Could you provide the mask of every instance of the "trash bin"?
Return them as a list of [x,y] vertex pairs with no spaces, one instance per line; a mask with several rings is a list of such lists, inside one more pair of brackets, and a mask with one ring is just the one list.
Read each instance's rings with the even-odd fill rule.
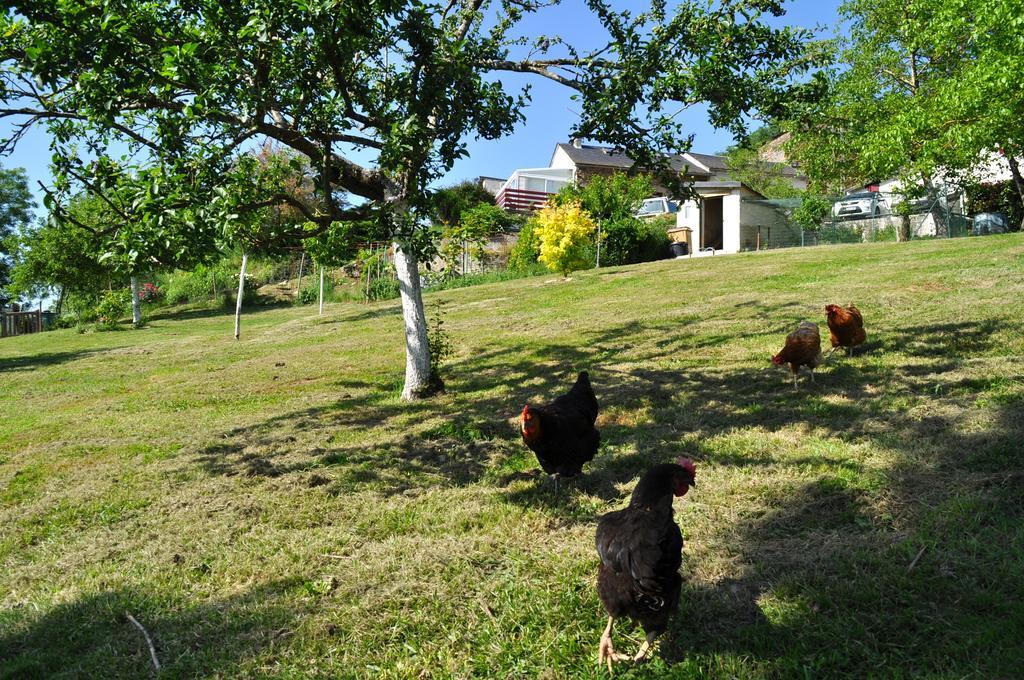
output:
[[673,242],[670,246],[671,254],[672,252],[673,257],[679,257],[688,255],[689,250],[688,248],[688,244],[684,242]]

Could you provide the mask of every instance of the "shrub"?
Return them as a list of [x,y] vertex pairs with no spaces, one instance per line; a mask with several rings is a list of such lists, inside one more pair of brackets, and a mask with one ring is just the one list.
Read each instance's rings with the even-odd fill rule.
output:
[[127,289],[117,289],[104,292],[99,303],[95,309],[95,316],[98,330],[113,330],[117,328],[119,320],[131,314],[131,291]]
[[456,224],[446,226],[442,231],[443,244],[439,252],[445,262],[446,276],[452,276],[460,266],[464,243],[467,248],[468,255],[485,266],[488,254],[485,248],[490,237],[494,235],[513,231],[520,221],[517,217],[494,205],[486,204],[479,204],[462,211],[460,219]]
[[444,328],[444,311],[443,304],[439,300],[434,306],[430,321],[428,333],[428,344],[430,355],[430,383],[427,390],[431,393],[435,393],[444,389],[444,384],[441,372],[446,361],[454,352],[454,346],[449,334]]
[[146,282],[143,285],[138,294],[140,302],[149,303],[155,303],[160,301],[163,297],[163,290],[153,283]]
[[537,223],[534,229],[535,234],[540,244],[540,254],[538,259],[553,271],[557,271],[566,276],[573,271],[592,267],[593,237],[597,228],[596,222],[581,206],[579,202],[570,202],[562,205],[548,205],[537,214]]
[[376,278],[371,280],[367,297],[370,300],[381,300],[397,298],[400,294],[399,283],[397,278],[386,277]]
[[668,254],[669,240],[665,221],[661,219],[646,221],[633,217],[602,223],[602,246],[601,260],[602,264],[611,266],[663,259]]
[[539,249],[539,242],[535,233],[536,219],[531,217],[523,226],[519,232],[518,238],[509,253],[508,265],[509,269],[519,272],[527,272],[536,268],[538,263]]
[[[309,276],[308,283],[299,292],[297,296],[297,303],[301,305],[316,304],[319,300],[319,275]],[[330,299],[332,293],[334,289],[334,284],[332,280],[329,276],[325,276],[324,281],[324,296],[325,300]]]
[[827,197],[815,194],[805,193],[799,206],[792,212],[792,218],[804,231],[817,231],[831,213],[833,201]]

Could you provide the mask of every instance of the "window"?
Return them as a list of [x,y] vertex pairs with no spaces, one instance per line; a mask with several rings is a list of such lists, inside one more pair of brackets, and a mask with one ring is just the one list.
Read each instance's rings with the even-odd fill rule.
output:
[[545,180],[540,178],[527,177],[524,189],[531,191],[545,192]]

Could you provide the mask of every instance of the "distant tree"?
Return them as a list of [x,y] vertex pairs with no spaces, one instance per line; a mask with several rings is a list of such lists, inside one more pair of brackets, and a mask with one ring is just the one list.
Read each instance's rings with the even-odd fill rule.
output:
[[635,174],[615,173],[609,176],[593,176],[585,184],[565,186],[558,194],[555,200],[560,204],[578,203],[595,219],[601,221],[617,221],[634,217],[643,200],[652,196],[654,192],[652,178],[646,173]]
[[491,237],[511,231],[520,224],[520,219],[494,204],[478,203],[474,206],[463,210],[458,221],[445,227],[442,232],[443,243],[441,247],[441,254],[446,264],[446,272],[453,273],[457,270],[464,248],[469,256],[482,263],[486,260],[486,245]]
[[[769,114],[800,95],[793,78],[812,65],[803,50],[806,31],[772,27],[761,14],[782,15],[782,0],[730,0],[680,3],[670,16],[663,0],[653,0],[643,12],[614,10],[609,0],[588,0],[587,6],[605,30],[605,40],[593,50],[576,49],[558,36],[523,37],[519,31],[522,18],[555,4],[539,0],[458,0],[427,5],[419,0],[367,0],[359,5],[303,0],[113,3],[102,0],[12,3],[0,21],[3,101],[0,117],[21,116],[26,125],[45,120],[53,137],[56,182],[49,199],[55,211],[78,187],[101,193],[130,180],[148,189],[131,193],[133,242],[206,242],[214,232],[241,234],[269,207],[287,204],[301,212],[310,227],[278,238],[302,240],[334,230],[337,223],[373,221],[393,240],[406,330],[406,399],[424,394],[430,384],[429,346],[417,264],[436,236],[429,226],[431,185],[465,155],[468,135],[491,140],[509,134],[521,120],[529,92],[507,93],[500,75],[515,71],[550,80],[577,92],[581,114],[572,134],[617,145],[673,189],[683,190],[665,155],[688,149],[689,138],[675,110],[706,102],[713,124],[741,132],[743,115],[755,107]],[[320,203],[313,205],[252,174],[253,166],[237,161],[243,148],[270,139],[305,157],[315,171]],[[25,127],[16,125],[8,146],[22,137]]]
[[22,168],[7,169],[0,166],[0,304],[6,304],[12,296],[7,288],[10,282],[10,270],[19,231],[27,228],[33,218],[33,209],[35,205],[28,187],[27,175]]
[[816,231],[828,217],[831,212],[833,201],[823,196],[806,191],[800,204],[793,210],[792,217],[793,221],[805,231]]
[[[847,0],[840,9],[841,16],[850,24],[849,36],[837,46],[837,67],[828,74],[829,95],[801,108],[787,125],[794,134],[789,148],[816,188],[830,194],[852,185],[893,177],[903,179],[905,198],[929,197],[937,221],[944,222],[936,201],[939,183],[963,186],[984,156],[1002,148],[1011,159],[1021,152],[1024,139],[1024,44],[1020,39],[1020,5],[1019,0]],[[1024,196],[1024,179],[1019,186]]]
[[[19,236],[14,267],[12,273],[12,290],[20,295],[39,296],[55,293],[57,298],[56,312],[60,313],[67,298],[73,295],[98,303],[101,291],[113,286],[122,287],[129,285],[128,277],[117,269],[109,259],[104,259],[102,247],[90,232],[66,221],[49,221],[24,228]],[[82,222],[88,222],[89,199],[81,198],[71,204],[69,208]]]
[[451,186],[440,189],[433,193],[431,200],[433,217],[443,225],[452,225],[459,221],[463,212],[479,205],[494,205],[494,197],[476,181],[467,180]]
[[632,174],[616,173],[609,176],[594,176],[584,185],[570,185],[561,190],[554,200],[559,204],[577,203],[600,224],[601,244],[601,264],[609,266],[633,263],[664,256],[668,246],[665,230],[661,228],[653,229],[651,224],[637,217],[636,213],[643,200],[652,196],[655,190],[651,176],[645,173]]
[[794,198],[801,195],[801,191],[793,186],[792,181],[784,174],[785,164],[768,161],[761,157],[761,150],[764,145],[778,137],[783,132],[780,124],[772,122],[756,129],[736,144],[727,148],[725,154],[727,168],[731,177],[770,199]]

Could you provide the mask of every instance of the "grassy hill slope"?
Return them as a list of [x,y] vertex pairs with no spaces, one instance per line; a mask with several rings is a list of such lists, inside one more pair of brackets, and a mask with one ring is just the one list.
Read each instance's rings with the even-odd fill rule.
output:
[[[687,454],[697,460],[699,487],[675,504],[686,541],[681,611],[646,668],[616,670],[620,677],[835,677],[841,675],[1011,678],[1024,664],[1024,474],[1021,469],[1024,428],[1024,235],[943,241],[831,247],[659,263],[579,273],[570,281],[541,277],[427,295],[428,307],[440,301],[456,352],[446,369],[447,395],[411,405],[398,400],[404,358],[398,303],[331,305],[319,319],[304,307],[247,314],[240,343],[232,340],[230,316],[198,313],[151,320],[144,330],[80,335],[68,330],[0,342],[0,677],[143,677],[151,671],[143,636],[124,618],[128,611],[150,631],[166,677],[600,677],[595,654],[605,618],[593,587],[595,518],[622,505],[646,466]],[[564,390],[583,367],[589,369],[601,404],[602,449],[583,477],[561,486],[523,474],[537,465],[519,439],[514,419],[526,400],[547,400]],[[836,355],[812,387],[803,376],[798,390],[767,359],[802,318],[824,322],[823,305],[856,302],[867,321],[868,343],[853,359]],[[620,623],[616,646],[630,652],[643,636]]]

